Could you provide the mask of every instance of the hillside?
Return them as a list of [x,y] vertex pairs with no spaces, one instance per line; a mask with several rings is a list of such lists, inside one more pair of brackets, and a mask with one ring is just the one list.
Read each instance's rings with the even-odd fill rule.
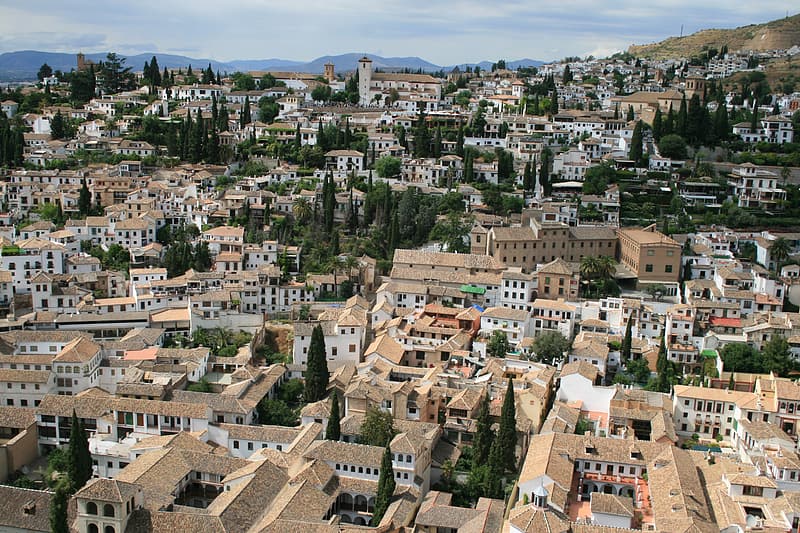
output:
[[688,57],[699,54],[705,48],[714,48],[719,49],[726,44],[730,51],[745,50],[761,51],[776,49],[787,49],[795,45],[800,45],[800,13],[787,18],[776,20],[762,24],[755,24],[732,29],[707,29],[682,37],[672,37],[657,43],[642,45],[631,45],[627,51],[634,56],[661,59]]

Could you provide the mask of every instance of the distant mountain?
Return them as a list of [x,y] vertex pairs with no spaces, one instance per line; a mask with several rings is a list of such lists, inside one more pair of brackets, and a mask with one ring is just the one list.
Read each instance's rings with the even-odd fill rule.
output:
[[656,59],[665,59],[687,57],[700,54],[704,49],[713,48],[719,50],[726,45],[731,52],[739,50],[763,51],[777,49],[788,49],[795,45],[800,45],[800,14],[760,24],[756,24],[730,29],[705,29],[683,37],[672,37],[657,43],[642,45],[633,45],[629,47],[628,52],[638,57],[646,57]]
[[[205,68],[210,64],[214,71],[231,73],[237,71],[289,71],[319,73],[324,72],[324,64],[330,62],[334,64],[337,72],[355,71],[359,59],[363,57],[364,53],[352,53],[323,56],[307,62],[273,58],[269,59],[235,60],[224,62],[208,59],[200,59],[183,56],[157,53],[142,53],[137,55],[125,56],[127,65],[137,72],[155,55],[160,68],[185,68],[191,64],[195,70]],[[47,63],[53,70],[70,71],[76,67],[76,54],[33,51],[28,50],[0,54],[0,80],[32,80],[43,63]],[[443,70],[448,73],[454,66],[439,66],[418,57],[384,57],[368,54],[373,63],[373,68],[385,70],[398,70],[405,69],[432,72]],[[528,59],[507,61],[507,67],[514,69],[520,66],[539,66],[544,62]],[[491,69],[492,62],[485,61],[478,63],[468,63],[458,64],[459,68],[479,66],[483,69]],[[105,59],[106,53],[85,54],[87,59],[97,62]]]

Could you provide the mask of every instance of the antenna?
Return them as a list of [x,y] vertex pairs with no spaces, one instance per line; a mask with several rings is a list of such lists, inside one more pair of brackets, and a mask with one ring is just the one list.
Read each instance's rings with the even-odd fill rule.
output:
[[681,24],[680,37],[682,37],[683,33],[684,26],[685,25]]

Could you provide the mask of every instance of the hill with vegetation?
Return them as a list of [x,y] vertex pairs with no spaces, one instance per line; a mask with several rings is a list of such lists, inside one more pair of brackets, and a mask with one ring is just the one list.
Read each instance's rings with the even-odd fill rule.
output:
[[800,44],[800,14],[760,24],[749,25],[732,29],[707,29],[682,37],[671,37],[658,43],[630,46],[628,52],[637,57],[645,57],[653,59],[688,58],[699,55],[711,48],[719,50],[726,46],[729,51],[747,50],[760,51],[779,49],[787,49]]

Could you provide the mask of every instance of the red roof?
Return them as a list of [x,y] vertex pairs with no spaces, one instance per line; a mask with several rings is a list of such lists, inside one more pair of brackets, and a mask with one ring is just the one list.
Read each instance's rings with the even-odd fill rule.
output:
[[158,347],[153,347],[144,349],[140,350],[130,350],[126,351],[123,360],[132,360],[136,361],[143,360],[155,360],[158,349]]
[[719,317],[715,316],[711,316],[709,321],[712,326],[733,327],[741,327],[742,323],[740,318]]

